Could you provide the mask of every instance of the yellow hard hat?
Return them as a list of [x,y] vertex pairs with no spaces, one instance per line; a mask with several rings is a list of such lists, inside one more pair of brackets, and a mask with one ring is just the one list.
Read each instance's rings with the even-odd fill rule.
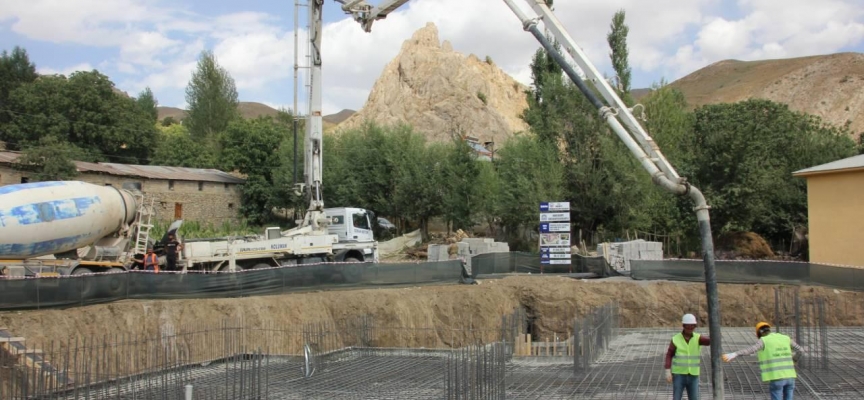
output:
[[767,324],[769,323],[762,321],[764,322],[761,322],[757,323],[755,327],[757,336],[758,336],[760,329],[765,328],[765,327],[770,328],[770,324]]

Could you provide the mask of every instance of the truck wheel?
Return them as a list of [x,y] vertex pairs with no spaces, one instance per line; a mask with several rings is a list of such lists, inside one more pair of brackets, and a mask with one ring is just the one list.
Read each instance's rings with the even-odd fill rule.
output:
[[[80,278],[74,280],[78,283],[77,288],[79,291],[80,298],[86,301],[90,299],[93,295],[94,291],[93,284],[92,280],[85,276],[81,276]],[[75,276],[89,274],[93,273],[90,269],[83,267],[79,267],[74,270],[70,275]]]
[[[355,283],[359,282],[362,278],[362,265],[342,265],[342,273],[344,280],[348,283]],[[343,261],[347,263],[360,263],[361,261],[354,257],[346,257]]]
[[127,275],[118,273],[127,271],[123,268],[118,267],[114,267],[109,270],[114,274],[110,275],[109,284],[109,292],[111,296],[116,297],[125,295],[126,291],[125,287],[126,283]]

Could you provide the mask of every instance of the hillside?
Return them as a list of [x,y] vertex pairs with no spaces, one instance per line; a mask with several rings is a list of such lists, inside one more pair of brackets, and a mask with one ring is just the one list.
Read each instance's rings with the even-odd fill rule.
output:
[[[256,102],[239,102],[238,107],[240,114],[243,118],[256,118],[262,116],[267,116],[276,117],[279,111],[265,104]],[[157,107],[158,113],[158,118],[160,121],[170,116],[174,119],[179,121],[186,117],[186,110],[174,107],[161,107]],[[337,124],[343,121],[353,114],[354,110],[343,110],[338,113],[330,115],[323,116],[325,130],[331,129]]]
[[788,104],[791,109],[816,115],[837,126],[842,126],[849,121],[851,130],[856,137],[864,131],[864,53],[839,53],[828,55],[784,59],[753,61],[726,60],[712,64],[694,72],[670,84],[683,92],[688,102],[695,107],[707,104],[742,101],[751,98],[762,98]]
[[474,136],[481,142],[491,141],[503,143],[516,132],[527,130],[527,125],[518,117],[528,105],[524,93],[527,88],[497,67],[491,59],[486,58],[482,60],[473,54],[467,56],[455,51],[447,40],[440,42],[437,27],[432,23],[428,23],[402,44],[400,52],[384,69],[372,88],[363,108],[337,127],[337,132],[361,126],[367,120],[387,125],[405,123],[424,135],[431,141],[448,141],[456,134]]

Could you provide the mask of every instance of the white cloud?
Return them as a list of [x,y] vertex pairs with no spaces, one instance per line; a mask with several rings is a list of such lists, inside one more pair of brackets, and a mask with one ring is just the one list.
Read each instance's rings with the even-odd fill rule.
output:
[[[293,42],[292,23],[255,10],[206,18],[193,10],[193,0],[185,0],[185,5],[165,0],[30,0],[5,2],[0,9],[0,22],[4,22],[15,32],[32,39],[58,43],[70,43],[116,49],[116,55],[107,60],[89,60],[94,65],[107,64],[126,76],[119,86],[133,94],[148,86],[171,103],[180,101],[201,50],[212,49],[220,63],[233,75],[242,99],[273,104],[292,104]],[[556,3],[556,15],[599,70],[611,75],[606,37],[613,14],[623,8],[627,13],[629,57],[635,75],[671,81],[713,62],[731,58],[748,59],[791,57],[829,53],[864,42],[864,10],[857,0],[736,0],[657,0],[650,2],[639,0],[569,0]],[[450,41],[456,51],[491,57],[497,65],[523,83],[530,84],[528,64],[538,44],[501,0],[413,0],[384,20],[375,22],[372,33],[366,33],[348,17],[326,25],[323,32],[324,110],[327,114],[346,108],[359,109],[385,65],[398,54],[403,42],[429,21],[438,26],[440,39]],[[301,89],[301,111],[305,108],[305,94]],[[638,82],[634,83],[645,87],[652,82]],[[301,37],[301,49],[305,49],[305,38]]]
[[91,71],[94,69],[92,65],[88,63],[81,63],[75,65],[63,68],[57,69],[50,68],[46,67],[45,68],[39,67],[37,70],[38,73],[42,75],[49,75],[60,74],[68,77],[71,73],[79,71]]

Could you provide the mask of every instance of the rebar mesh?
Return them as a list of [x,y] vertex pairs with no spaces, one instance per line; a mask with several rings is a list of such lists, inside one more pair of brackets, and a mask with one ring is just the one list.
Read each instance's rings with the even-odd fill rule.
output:
[[[471,321],[459,328],[422,324],[415,326],[393,326],[366,316],[319,324],[246,327],[242,321],[228,321],[216,327],[165,332],[157,337],[107,337],[102,340],[72,341],[41,347],[45,364],[29,364],[21,357],[0,356],[0,397],[4,399],[184,399],[186,387],[192,385],[194,399],[507,399],[669,399],[672,388],[663,377],[665,352],[676,329],[619,329],[616,304],[610,304],[572,320],[530,319],[524,309],[503,318],[496,329],[475,329]],[[824,344],[821,353],[805,353],[798,366],[796,399],[864,399],[864,327],[829,327],[819,321],[828,311],[816,301],[810,317],[797,316],[803,338],[811,320],[821,331],[812,338]],[[726,399],[767,399],[768,384],[762,382],[756,356],[748,356],[724,364]],[[514,352],[519,336],[531,331],[543,338],[559,338],[571,344],[572,357],[560,357],[556,351],[530,351],[527,355]],[[724,351],[735,351],[752,345],[757,341],[752,328],[723,328]],[[710,352],[702,350],[701,398],[710,398]],[[826,367],[804,367],[808,357],[825,358]],[[779,311],[774,317],[791,335],[796,322],[782,322],[785,314]],[[548,342],[535,342],[536,347],[552,348]]]

